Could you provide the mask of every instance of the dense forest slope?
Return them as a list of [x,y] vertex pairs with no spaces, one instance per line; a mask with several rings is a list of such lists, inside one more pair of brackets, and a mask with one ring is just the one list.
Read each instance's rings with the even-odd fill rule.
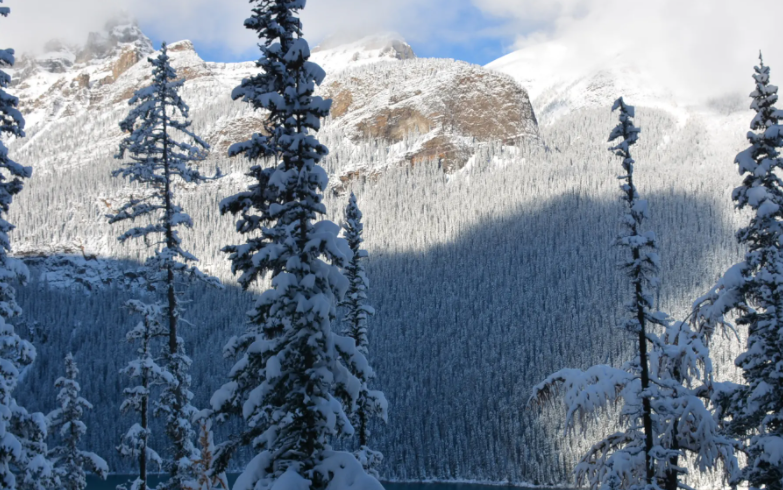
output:
[[[347,89],[351,100],[345,113],[333,115],[321,135],[331,152],[325,166],[334,179],[325,205],[337,221],[348,189],[355,191],[364,214],[371,301],[378,312],[371,322],[371,349],[380,387],[390,401],[389,424],[374,430],[377,446],[387,455],[383,476],[402,479],[467,479],[550,483],[568,481],[574,459],[590,440],[592,431],[564,437],[558,406],[539,414],[525,409],[530,387],[555,369],[625,360],[629,341],[619,326],[625,290],[611,245],[620,213],[616,175],[620,167],[603,143],[613,123],[608,107],[585,107],[559,115],[538,129],[525,91],[504,75],[450,60],[415,60],[371,43],[390,60],[345,68],[323,84],[338,102]],[[142,192],[109,176],[119,134],[116,123],[127,109],[106,92],[93,111],[89,100],[49,94],[41,88],[41,112],[34,112],[28,138],[11,146],[17,160],[33,165],[36,173],[12,210],[15,249],[30,260],[35,279],[19,292],[27,328],[41,352],[19,388],[19,399],[31,409],[51,409],[62,356],[72,350],[82,370],[84,395],[97,406],[87,418],[89,443],[119,471],[127,467],[113,449],[130,420],[117,414],[125,381],[117,372],[132,354],[122,335],[135,320],[119,307],[128,298],[143,294],[135,288],[131,267],[147,253],[141,245],[122,247],[104,216],[127,193]],[[661,306],[682,319],[690,305],[739,254],[733,235],[740,220],[728,197],[737,179],[732,154],[742,146],[747,114],[692,113],[678,118],[671,111],[639,107],[637,121],[643,130],[637,154],[640,193],[649,199],[653,215],[648,226],[660,236],[663,286],[658,299]],[[225,340],[240,329],[252,297],[236,288],[220,246],[239,242],[231,217],[221,217],[216,204],[242,187],[247,161],[223,159],[225,145],[244,137],[258,125],[258,116],[230,103],[229,90],[253,65],[203,64],[187,42],[171,45],[180,68],[200,67],[182,94],[193,105],[194,129],[217,148],[207,165],[220,165],[228,177],[186,192],[183,204],[195,220],[194,230],[182,235],[204,267],[227,283],[224,291],[193,291],[186,317],[194,324],[183,333],[194,362],[194,388],[199,406],[224,382],[229,364],[220,354]],[[124,91],[139,86],[149,68],[137,62],[102,88]],[[716,347],[720,376],[732,376],[731,357],[738,341],[721,339]],[[45,76],[69,76],[100,64],[75,59]],[[457,161],[445,150],[422,154],[427,142],[440,137],[459,149]],[[496,130],[469,124],[472,117],[489,119],[501,112],[509,118]],[[450,125],[425,120],[448,103],[455,96]],[[383,110],[423,114],[410,125]],[[100,44],[121,53],[129,36]],[[369,129],[381,118],[402,130]],[[132,49],[149,49],[135,38]],[[31,72],[28,82],[45,78]],[[478,89],[462,91],[471,80]]]

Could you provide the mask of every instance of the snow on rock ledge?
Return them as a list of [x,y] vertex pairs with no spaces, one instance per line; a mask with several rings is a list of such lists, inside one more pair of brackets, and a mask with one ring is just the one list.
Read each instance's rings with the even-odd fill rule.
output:
[[383,33],[362,38],[358,40],[347,41],[338,37],[330,38],[320,45],[312,49],[312,55],[311,60],[319,64],[329,74],[335,74],[349,68],[381,62],[415,59],[416,56],[411,46],[401,37],[395,33]]

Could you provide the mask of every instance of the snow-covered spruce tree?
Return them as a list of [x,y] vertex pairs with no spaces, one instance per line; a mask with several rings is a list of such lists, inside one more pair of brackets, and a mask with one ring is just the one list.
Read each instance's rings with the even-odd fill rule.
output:
[[647,201],[639,198],[633,179],[634,161],[630,152],[630,147],[637,142],[640,129],[633,124],[634,108],[625,104],[621,97],[614,104],[612,110],[620,110],[619,123],[612,131],[609,138],[610,142],[622,137],[621,143],[609,149],[623,159],[622,165],[625,175],[620,177],[626,181],[621,187],[623,198],[628,210],[622,220],[623,229],[615,244],[622,249],[630,250],[630,260],[626,259],[623,264],[633,289],[632,300],[625,305],[630,317],[624,326],[627,330],[638,337],[638,364],[642,402],[641,421],[644,433],[645,480],[647,485],[652,484],[654,473],[652,454],[654,436],[653,431],[650,398],[644,394],[649,388],[649,365],[647,357],[647,323],[660,324],[660,316],[651,314],[654,299],[648,290],[649,286],[657,286],[657,272],[659,260],[657,254],[654,233],[641,233],[642,220],[647,216]]
[[[10,82],[10,76],[0,69],[0,488],[8,489],[25,488],[38,488],[57,483],[51,463],[46,457],[46,445],[44,441],[47,434],[45,417],[40,413],[28,413],[26,409],[18,405],[13,394],[18,382],[20,371],[34,361],[37,353],[31,343],[20,338],[11,322],[23,312],[16,301],[16,292],[13,284],[17,281],[26,281],[29,272],[22,261],[8,256],[11,249],[9,234],[15,227],[6,220],[13,197],[23,189],[23,179],[31,177],[32,169],[21,165],[11,159],[2,138],[6,136],[24,138],[24,119],[18,108],[18,99],[5,91]],[[14,49],[0,49],[0,68],[14,65]],[[0,16],[7,17],[11,9],[0,6]]]
[[369,389],[368,384],[375,376],[367,363],[361,363],[362,359],[367,359],[369,352],[369,345],[367,327],[368,316],[373,315],[375,310],[368,304],[367,292],[370,285],[361,260],[368,256],[366,250],[361,249],[363,229],[362,214],[357,204],[356,198],[352,191],[345,210],[343,227],[344,235],[353,254],[345,269],[345,275],[349,282],[349,287],[340,306],[345,307],[344,326],[344,335],[353,339],[361,356],[358,365],[351,356],[345,358],[349,370],[360,382],[359,394],[354,407],[349,407],[349,417],[356,432],[358,448],[354,453],[365,469],[375,477],[379,477],[377,470],[383,459],[383,454],[368,447],[370,431],[367,423],[374,417],[379,417],[385,421],[387,416],[387,402],[382,392]]
[[[620,369],[600,364],[585,370],[565,369],[553,374],[534,388],[530,402],[543,403],[559,392],[564,392],[567,409],[566,425],[569,429],[612,404],[620,402],[620,431],[610,435],[594,445],[581,459],[575,470],[577,481],[593,489],[632,490],[673,489],[682,488],[681,475],[686,473],[678,459],[687,453],[691,454],[702,471],[713,467],[721,460],[730,480],[736,470],[732,441],[720,436],[718,424],[700,397],[709,392],[712,376],[711,360],[702,335],[692,331],[688,323],[670,321],[665,314],[654,311],[649,289],[657,284],[658,259],[654,233],[640,231],[642,222],[647,215],[647,202],[639,199],[633,179],[634,162],[629,149],[636,142],[640,130],[633,125],[634,108],[625,104],[621,97],[613,106],[613,110],[620,109],[620,124],[611,132],[610,141],[622,137],[623,141],[610,149],[623,159],[623,199],[628,209],[621,222],[623,229],[615,244],[620,248],[630,250],[630,259],[622,262],[633,288],[632,300],[625,306],[630,316],[624,326],[638,341],[637,356]],[[649,329],[650,324],[662,327],[664,334],[660,337]]]
[[66,375],[57,379],[54,386],[60,389],[57,400],[60,407],[47,415],[50,430],[58,432],[63,444],[48,451],[55,468],[55,472],[59,478],[61,487],[66,490],[83,490],[87,486],[85,469],[94,473],[104,479],[108,476],[109,469],[105,460],[92,452],[84,451],[79,448],[79,443],[86,430],[86,426],[81,420],[85,409],[92,409],[92,404],[80,396],[81,388],[76,379],[78,375],[78,369],[71,352],[65,358]]
[[641,223],[647,215],[647,202],[639,199],[633,179],[634,162],[629,148],[636,143],[640,129],[633,125],[634,108],[625,104],[621,97],[615,103],[612,110],[620,110],[619,123],[611,132],[609,142],[622,138],[621,143],[609,149],[623,159],[622,194],[627,210],[621,221],[622,230],[615,243],[618,248],[630,250],[630,257],[621,262],[632,285],[632,299],[625,306],[629,316],[624,326],[637,340],[637,356],[620,369],[604,365],[594,366],[585,371],[565,369],[553,374],[534,388],[530,401],[541,403],[557,392],[564,391],[567,408],[567,427],[574,427],[576,414],[580,419],[620,398],[622,403],[621,417],[625,430],[613,434],[594,445],[580,461],[575,471],[579,484],[588,483],[592,489],[627,489],[636,490],[656,488],[655,441],[650,393],[650,373],[648,357],[648,323],[662,324],[664,316],[652,312],[652,297],[648,289],[656,284],[655,274],[658,264],[654,234],[641,232]]
[[367,474],[352,454],[333,450],[330,443],[333,438],[354,433],[336,391],[349,392],[354,405],[360,383],[340,361],[336,346],[347,356],[361,356],[352,339],[337,335],[332,329],[337,304],[349,285],[339,268],[346,266],[351,253],[334,222],[317,220],[326,212],[322,199],[329,177],[318,164],[328,150],[313,135],[329,111],[331,103],[313,95],[316,85],[321,83],[326,73],[317,65],[308,61],[310,53],[297,12],[305,7],[305,0],[253,0],[253,14],[244,25],[258,33],[262,55],[257,64],[263,72],[243,81],[232,93],[232,98],[244,100],[266,113],[266,134],[254,134],[251,140],[233,145],[228,154],[271,159],[270,167],[253,166],[248,174],[256,180],[248,190],[222,201],[220,211],[241,214],[236,229],[248,237],[245,244],[225,247],[241,285],[246,288],[267,273],[271,273],[272,288],[261,294],[250,314],[246,333],[229,341],[225,353],[239,357],[230,374],[230,381],[213,395],[211,404],[221,420],[231,413],[242,415],[247,429],[219,446],[214,470],[224,471],[235,448],[244,444],[251,445],[255,455],[233,486],[235,490],[289,489],[336,490],[345,488],[382,489],[378,480]]
[[151,387],[161,383],[164,371],[157,363],[152,353],[152,342],[154,338],[167,336],[167,330],[164,324],[163,306],[156,304],[149,304],[136,300],[129,300],[125,305],[128,310],[142,316],[142,320],[125,336],[129,342],[140,342],[137,351],[138,357],[129,362],[122,372],[132,379],[138,379],[138,385],[124,389],[125,398],[121,406],[121,412],[133,411],[139,413],[140,421],[133,424],[123,436],[121,443],[117,448],[121,455],[139,460],[139,475],[130,486],[130,490],[147,490],[148,463],[155,463],[158,469],[164,464],[158,453],[149,446],[149,428]]
[[751,489],[783,490],[783,314],[783,254],[780,247],[783,242],[783,184],[779,175],[783,167],[780,149],[783,145],[782,111],[775,108],[778,88],[770,83],[770,70],[761,57],[754,74],[755,90],[749,95],[752,99],[751,108],[756,112],[747,135],[750,146],[738,154],[735,161],[743,178],[742,184],[734,190],[732,197],[738,208],[751,210],[750,224],[738,231],[737,238],[748,250],[743,261],[730,268],[707,294],[694,303],[694,315],[704,328],[713,329],[721,325],[731,325],[724,315],[731,313],[737,314],[737,324],[748,326],[747,350],[736,359],[735,364],[743,371],[744,383],[727,392],[723,398],[725,413],[729,419],[727,427],[731,434],[745,441],[747,460],[742,476]]
[[[146,196],[132,197],[113,215],[109,215],[110,223],[141,219],[147,220],[147,224],[132,228],[120,236],[119,240],[156,237],[154,254],[145,264],[148,284],[165,293],[162,312],[167,320],[168,349],[165,358],[166,375],[162,376],[162,391],[155,410],[156,414],[165,417],[167,434],[171,442],[170,455],[166,463],[171,479],[158,488],[182,488],[193,479],[191,461],[197,457],[191,420],[196,411],[191,403],[190,378],[188,371],[191,361],[185,353],[183,340],[176,332],[182,312],[178,299],[177,283],[187,278],[201,280],[217,286],[217,279],[206,276],[190,264],[198,259],[183,248],[177,229],[181,226],[192,227],[192,220],[175,201],[175,187],[178,182],[198,184],[210,179],[198,172],[197,164],[205,159],[209,145],[190,130],[189,109],[178,93],[185,79],[177,79],[164,43],[158,56],[149,60],[153,67],[151,85],[137,91],[128,103],[133,107],[128,115],[120,124],[121,129],[131,134],[121,142],[117,159],[129,157],[130,161],[112,174],[145,186]],[[184,135],[190,142],[176,140],[178,135]]]

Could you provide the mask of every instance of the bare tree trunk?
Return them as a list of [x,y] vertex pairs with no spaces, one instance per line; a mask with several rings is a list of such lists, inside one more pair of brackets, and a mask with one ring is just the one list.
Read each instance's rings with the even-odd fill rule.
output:
[[[139,458],[139,478],[141,482],[140,490],[147,490],[147,452],[148,436],[147,432],[148,428],[148,393],[142,396],[141,411],[141,425],[143,432],[141,439],[141,448]],[[144,356],[148,355],[150,337],[149,332],[149,324],[146,324],[147,329],[143,341]],[[146,367],[142,372],[142,385],[145,391],[149,391],[149,379]]]
[[[649,389],[649,371],[647,351],[646,326],[646,320],[644,312],[644,298],[641,271],[637,271],[634,279],[635,289],[634,299],[636,307],[636,315],[639,326],[638,345],[641,374],[641,388],[643,392]],[[649,396],[645,395],[642,399],[643,409],[642,419],[645,436],[645,453],[646,481],[648,485],[652,483],[654,476],[654,469],[651,462],[651,453],[653,445],[653,432],[651,414],[651,405]],[[629,207],[633,208],[635,201],[635,189],[631,168],[628,178],[628,185]],[[635,264],[639,264],[640,253],[638,248],[634,248],[632,254],[633,259]],[[639,231],[635,222],[631,232],[637,236]]]
[[[162,102],[163,122],[163,149],[162,156],[164,168],[164,175],[165,187],[164,191],[165,221],[164,225],[165,231],[166,247],[170,249],[174,249],[175,245],[172,224],[171,177],[169,159],[168,140],[165,101],[165,94]],[[167,289],[168,309],[169,331],[169,351],[172,356],[177,353],[177,337],[176,296],[174,286],[174,274],[170,261],[167,265]]]

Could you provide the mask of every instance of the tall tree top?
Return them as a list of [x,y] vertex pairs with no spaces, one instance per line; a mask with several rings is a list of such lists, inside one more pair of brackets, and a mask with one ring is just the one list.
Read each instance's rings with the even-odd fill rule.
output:
[[[175,69],[171,66],[166,44],[163,43],[159,55],[155,58],[147,58],[152,67],[153,80],[150,85],[136,91],[127,104],[134,106],[126,118],[120,122],[120,128],[130,134],[121,143],[116,158],[123,159],[127,152],[132,161],[114,173],[135,181],[144,183],[155,182],[164,183],[165,176],[157,172],[163,169],[163,165],[168,164],[172,173],[186,182],[194,182],[207,180],[191,162],[199,162],[205,159],[210,146],[202,139],[190,130],[189,107],[179,95],[179,90],[184,84],[184,78],[178,80]],[[174,139],[168,132],[158,131],[164,125],[168,128],[180,131],[192,140],[193,144]],[[166,155],[162,148],[166,145]]]
[[[783,187],[777,174],[774,169],[783,167],[779,149],[783,144],[783,127],[779,124],[783,116],[783,111],[777,109],[774,104],[778,101],[778,87],[770,83],[770,68],[763,63],[763,59],[760,54],[759,65],[755,67],[753,77],[756,87],[750,95],[752,99],[751,107],[756,113],[750,124],[751,131],[746,133],[750,146],[736,155],[735,162],[744,178],[742,184],[733,191],[733,198],[741,209],[748,205],[756,212],[747,228],[740,230],[738,237],[741,242],[748,243],[751,251],[770,247],[777,248],[778,241],[769,237],[783,234],[779,221],[783,215]],[[758,257],[751,255],[746,259],[753,268]]]
[[296,13],[306,7],[306,0],[255,0],[257,6],[252,8],[253,15],[245,21],[245,27],[257,31],[259,38],[264,40],[265,46],[270,46],[277,38],[283,44],[294,40],[294,36],[301,37],[302,33],[302,24]]
[[623,138],[621,142],[615,146],[610,148],[610,151],[614,151],[616,155],[624,158],[623,164],[625,171],[632,172],[630,165],[634,163],[630,155],[630,147],[636,143],[641,129],[635,126],[633,122],[635,115],[635,108],[625,103],[622,96],[613,103],[612,111],[619,110],[619,123],[611,132],[608,141],[611,142],[619,138]]
[[[778,87],[770,83],[770,67],[765,65],[761,53],[752,77],[756,88],[748,95],[752,100],[750,107],[755,112],[747,137],[749,146],[737,154],[734,162],[743,178],[742,184],[734,189],[732,197],[739,209],[749,207],[753,212],[749,224],[738,231],[737,237],[740,242],[746,244],[749,250],[744,260],[729,268],[709,292],[694,302],[694,321],[698,323],[700,328],[711,332],[718,327],[733,330],[733,325],[725,315],[734,309],[742,314],[737,323],[749,322],[758,311],[748,307],[749,296],[758,295],[765,282],[774,282],[777,272],[770,276],[761,269],[780,270],[779,249],[783,232],[780,222],[783,217],[783,186],[775,168],[783,168],[779,150],[783,145],[783,127],[779,123],[783,116],[783,111],[776,109]],[[757,297],[768,303],[767,293]],[[774,308],[767,313],[774,314]]]
[[363,215],[358,206],[355,194],[351,191],[348,204],[345,211],[345,227],[347,232],[353,235],[355,235],[360,243],[364,241],[361,237],[363,230],[363,226],[362,219]]
[[[246,28],[256,30],[258,37],[264,41],[260,46],[262,56],[256,63],[264,72],[243,81],[232,93],[233,100],[241,99],[252,104],[254,108],[270,111],[266,124],[266,132],[269,136],[254,134],[251,140],[233,145],[229,149],[229,156],[245,153],[248,159],[280,155],[288,165],[301,158],[318,162],[329,150],[312,136],[306,135],[307,130],[319,131],[322,119],[328,115],[332,102],[313,95],[316,86],[321,84],[325,76],[324,70],[315,63],[309,61],[310,49],[306,40],[302,38],[301,22],[297,15],[299,10],[305,7],[305,0],[250,0],[258,6],[252,9],[253,15],[245,21]],[[326,174],[318,178],[318,184],[326,186]]]
[[[262,72],[242,81],[233,91],[232,96],[265,111],[265,132],[253,134],[250,140],[237,143],[229,147],[229,157],[241,154],[250,159],[273,158],[274,166],[253,166],[248,174],[257,181],[246,191],[230,197],[221,202],[221,211],[242,214],[236,229],[243,234],[260,232],[261,237],[248,240],[247,245],[224,248],[231,254],[232,272],[243,271],[237,281],[246,289],[265,270],[277,271],[280,251],[272,249],[288,240],[298,240],[297,247],[303,248],[306,236],[314,231],[312,221],[326,213],[322,194],[328,183],[327,172],[318,165],[329,150],[312,134],[320,129],[321,119],[328,115],[332,102],[314,95],[315,87],[323,81],[325,73],[317,64],[307,61],[310,55],[308,44],[301,36],[301,23],[297,17],[298,10],[304,7],[305,1],[267,0],[254,0],[253,16],[245,22],[246,27],[257,31],[260,38],[266,40],[260,46],[261,56],[257,63]],[[341,262],[344,258],[331,237],[327,240],[335,259]],[[325,232],[333,224],[324,222],[316,225],[321,232]],[[263,224],[279,220],[280,226],[264,228]],[[291,225],[296,222],[301,225],[297,232]],[[321,233],[324,239],[332,233]]]
[[615,243],[618,247],[631,250],[631,257],[625,260],[622,265],[635,288],[638,283],[637,293],[639,297],[625,306],[632,316],[626,326],[633,332],[640,328],[637,307],[643,308],[645,319],[659,325],[661,321],[658,314],[647,311],[653,307],[653,299],[646,286],[656,287],[658,282],[656,275],[659,267],[659,257],[656,251],[656,237],[652,231],[642,232],[641,227],[643,220],[649,216],[647,200],[640,199],[634,180],[634,160],[631,154],[631,147],[637,142],[641,129],[634,125],[635,108],[629,105],[620,97],[613,105],[612,111],[619,110],[618,124],[612,129],[608,141],[622,140],[608,149],[622,158],[622,167],[625,174],[617,177],[623,181],[620,187],[623,192],[622,197],[628,208],[621,220],[622,229]]
[[[754,72],[753,78],[755,82],[756,88],[750,95],[753,100],[750,108],[757,112],[751,123],[751,129],[755,131],[760,130],[765,130],[771,126],[776,125],[783,116],[783,112],[777,110],[774,106],[778,99],[778,87],[770,84],[770,67],[765,65],[763,61],[763,56],[759,52],[759,65],[754,68]],[[783,137],[779,133],[767,135],[773,138],[779,138]],[[779,139],[777,146],[781,146]]]
[[166,46],[164,42],[157,57],[147,59],[152,66],[152,84],[137,91],[128,102],[132,107],[127,117],[119,123],[121,129],[129,134],[121,141],[116,159],[130,158],[112,174],[148,186],[152,190],[139,195],[132,195],[115,213],[108,216],[110,224],[144,217],[151,218],[152,223],[132,227],[119,237],[121,242],[131,238],[147,238],[151,235],[161,237],[162,249],[147,261],[151,283],[162,282],[167,276],[154,273],[172,266],[178,271],[217,286],[217,280],[203,275],[196,267],[189,267],[183,264],[197,261],[196,257],[182,248],[177,228],[181,226],[192,227],[191,217],[175,201],[174,185],[177,181],[198,184],[221,177],[219,168],[213,177],[205,177],[197,165],[206,158],[210,146],[190,129],[189,108],[178,92],[186,80],[177,78],[176,71],[171,65]]

